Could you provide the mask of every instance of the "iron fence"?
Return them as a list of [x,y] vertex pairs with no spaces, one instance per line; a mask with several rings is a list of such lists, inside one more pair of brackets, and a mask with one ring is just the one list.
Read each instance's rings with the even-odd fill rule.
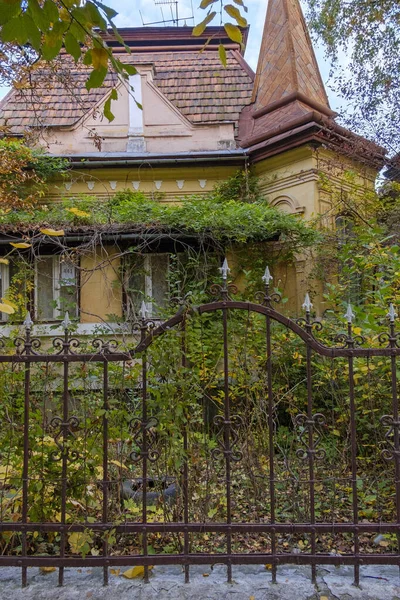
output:
[[[388,315],[388,330],[379,336],[380,346],[366,346],[364,339],[354,331],[351,306],[346,315],[347,328],[331,347],[318,339],[321,323],[312,321],[309,297],[304,304],[305,318],[295,321],[281,314],[271,304],[280,299],[271,291],[269,270],[264,276],[265,290],[257,296],[258,303],[230,299],[236,288],[227,284],[228,268],[224,265],[221,285],[212,286],[215,301],[193,308],[182,306],[170,320],[158,325],[147,318],[145,310],[137,327],[140,338],[120,351],[118,344],[105,338],[88,345],[74,337],[68,317],[63,323],[64,337],[56,337],[47,350],[31,335],[33,322],[27,317],[23,335],[12,342],[4,340],[0,360],[3,395],[0,504],[1,566],[21,566],[23,586],[27,585],[27,567],[57,567],[61,586],[65,567],[103,567],[105,585],[111,568],[142,565],[146,582],[152,565],[181,564],[188,583],[191,565],[225,563],[229,583],[235,564],[267,564],[275,582],[279,564],[309,564],[314,582],[317,565],[353,565],[356,585],[363,564],[400,564],[400,463],[398,383],[399,334],[395,330],[396,315],[392,305]],[[297,378],[284,389],[278,386],[276,355],[290,345]],[[198,344],[211,322],[213,343],[220,349],[211,369],[204,347],[190,352],[190,344]],[[365,388],[376,367],[373,361],[378,361],[386,382],[381,391]],[[339,376],[346,382],[345,396],[339,411],[332,398]],[[242,379],[232,366],[234,346],[245,369]],[[164,337],[167,341],[156,356],[150,352]],[[382,397],[367,410],[365,406],[376,392]],[[161,404],[169,388],[172,400],[170,405]],[[211,417],[203,408],[212,395]],[[246,325],[245,350],[239,327]],[[170,409],[173,416],[166,427],[164,416]],[[323,371],[321,365],[330,363],[331,372]],[[316,384],[315,368],[323,373]],[[360,427],[361,404],[365,423]],[[319,409],[329,405],[329,416]],[[374,389],[382,383],[372,379]],[[57,508],[46,512],[52,502]],[[299,401],[305,410],[297,411]]]

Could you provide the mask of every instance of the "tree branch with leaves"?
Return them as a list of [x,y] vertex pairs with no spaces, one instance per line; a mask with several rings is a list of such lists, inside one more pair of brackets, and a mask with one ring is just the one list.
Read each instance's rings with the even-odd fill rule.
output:
[[[399,124],[400,112],[400,0],[307,0],[309,8],[310,25],[315,34],[325,45],[327,55],[333,64],[334,86],[349,108],[346,118],[346,124],[387,147],[393,155],[400,150]],[[344,56],[348,56],[348,62],[344,61]]]

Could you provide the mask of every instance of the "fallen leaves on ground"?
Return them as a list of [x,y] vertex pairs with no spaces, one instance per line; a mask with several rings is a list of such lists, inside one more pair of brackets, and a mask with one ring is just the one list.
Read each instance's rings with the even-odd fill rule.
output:
[[56,567],[40,567],[39,569],[41,573],[45,574],[49,573],[54,572],[56,571]]
[[[144,566],[136,566],[122,573],[122,576],[126,578],[131,579],[141,577],[145,576],[144,575]],[[148,569],[149,571],[153,569],[153,566],[149,566]]]

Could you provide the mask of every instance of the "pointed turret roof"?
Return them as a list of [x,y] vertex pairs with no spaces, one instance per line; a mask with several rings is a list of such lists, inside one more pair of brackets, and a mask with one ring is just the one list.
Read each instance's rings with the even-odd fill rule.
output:
[[244,147],[252,147],[266,144],[271,145],[273,139],[279,136],[281,145],[291,139],[300,126],[304,130],[317,125],[336,127],[333,117],[337,115],[331,110],[300,4],[300,0],[269,0],[256,76],[252,96],[252,104],[243,110],[239,124],[239,142]]
[[242,110],[239,122],[239,143],[243,148],[247,148],[253,162],[291,148],[307,144],[325,144],[357,159],[380,168],[385,150],[341,127],[334,120],[336,114],[331,110],[300,4],[300,0],[269,0],[257,70],[252,95],[252,103]]
[[299,0],[269,0],[253,94],[254,110],[262,109],[295,93],[299,94],[305,99],[329,109],[329,103],[314,52],[308,31],[300,5]]

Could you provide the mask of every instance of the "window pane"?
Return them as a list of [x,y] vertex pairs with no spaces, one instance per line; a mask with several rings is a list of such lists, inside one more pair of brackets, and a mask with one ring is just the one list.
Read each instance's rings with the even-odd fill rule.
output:
[[[30,291],[32,289],[34,269],[33,269],[31,264],[21,259],[17,258],[9,261],[8,283],[10,287],[10,299],[17,301],[18,307],[17,313],[13,315],[13,319],[24,321],[26,314]],[[6,291],[3,286],[4,292]]]
[[53,319],[54,304],[53,289],[53,257],[42,257],[37,260],[36,266],[37,270],[37,286],[35,291],[36,301],[36,315],[39,320]]
[[163,308],[166,306],[168,298],[168,254],[155,254],[151,256],[151,265],[152,287],[153,313],[153,315],[157,315],[157,308]]
[[[0,266],[0,298],[2,298],[4,294],[3,289],[4,289],[3,274],[3,270]],[[6,317],[5,313],[0,313],[0,320],[6,320],[7,317]]]
[[145,298],[145,276],[144,257],[137,256],[132,259],[127,261],[127,265],[125,286],[127,309],[127,317],[133,317],[139,314],[140,307],[142,302]]
[[75,267],[71,262],[61,261],[60,264],[59,297],[58,307],[59,316],[62,318],[67,310],[71,316],[77,316],[77,298],[76,275],[76,271]]

